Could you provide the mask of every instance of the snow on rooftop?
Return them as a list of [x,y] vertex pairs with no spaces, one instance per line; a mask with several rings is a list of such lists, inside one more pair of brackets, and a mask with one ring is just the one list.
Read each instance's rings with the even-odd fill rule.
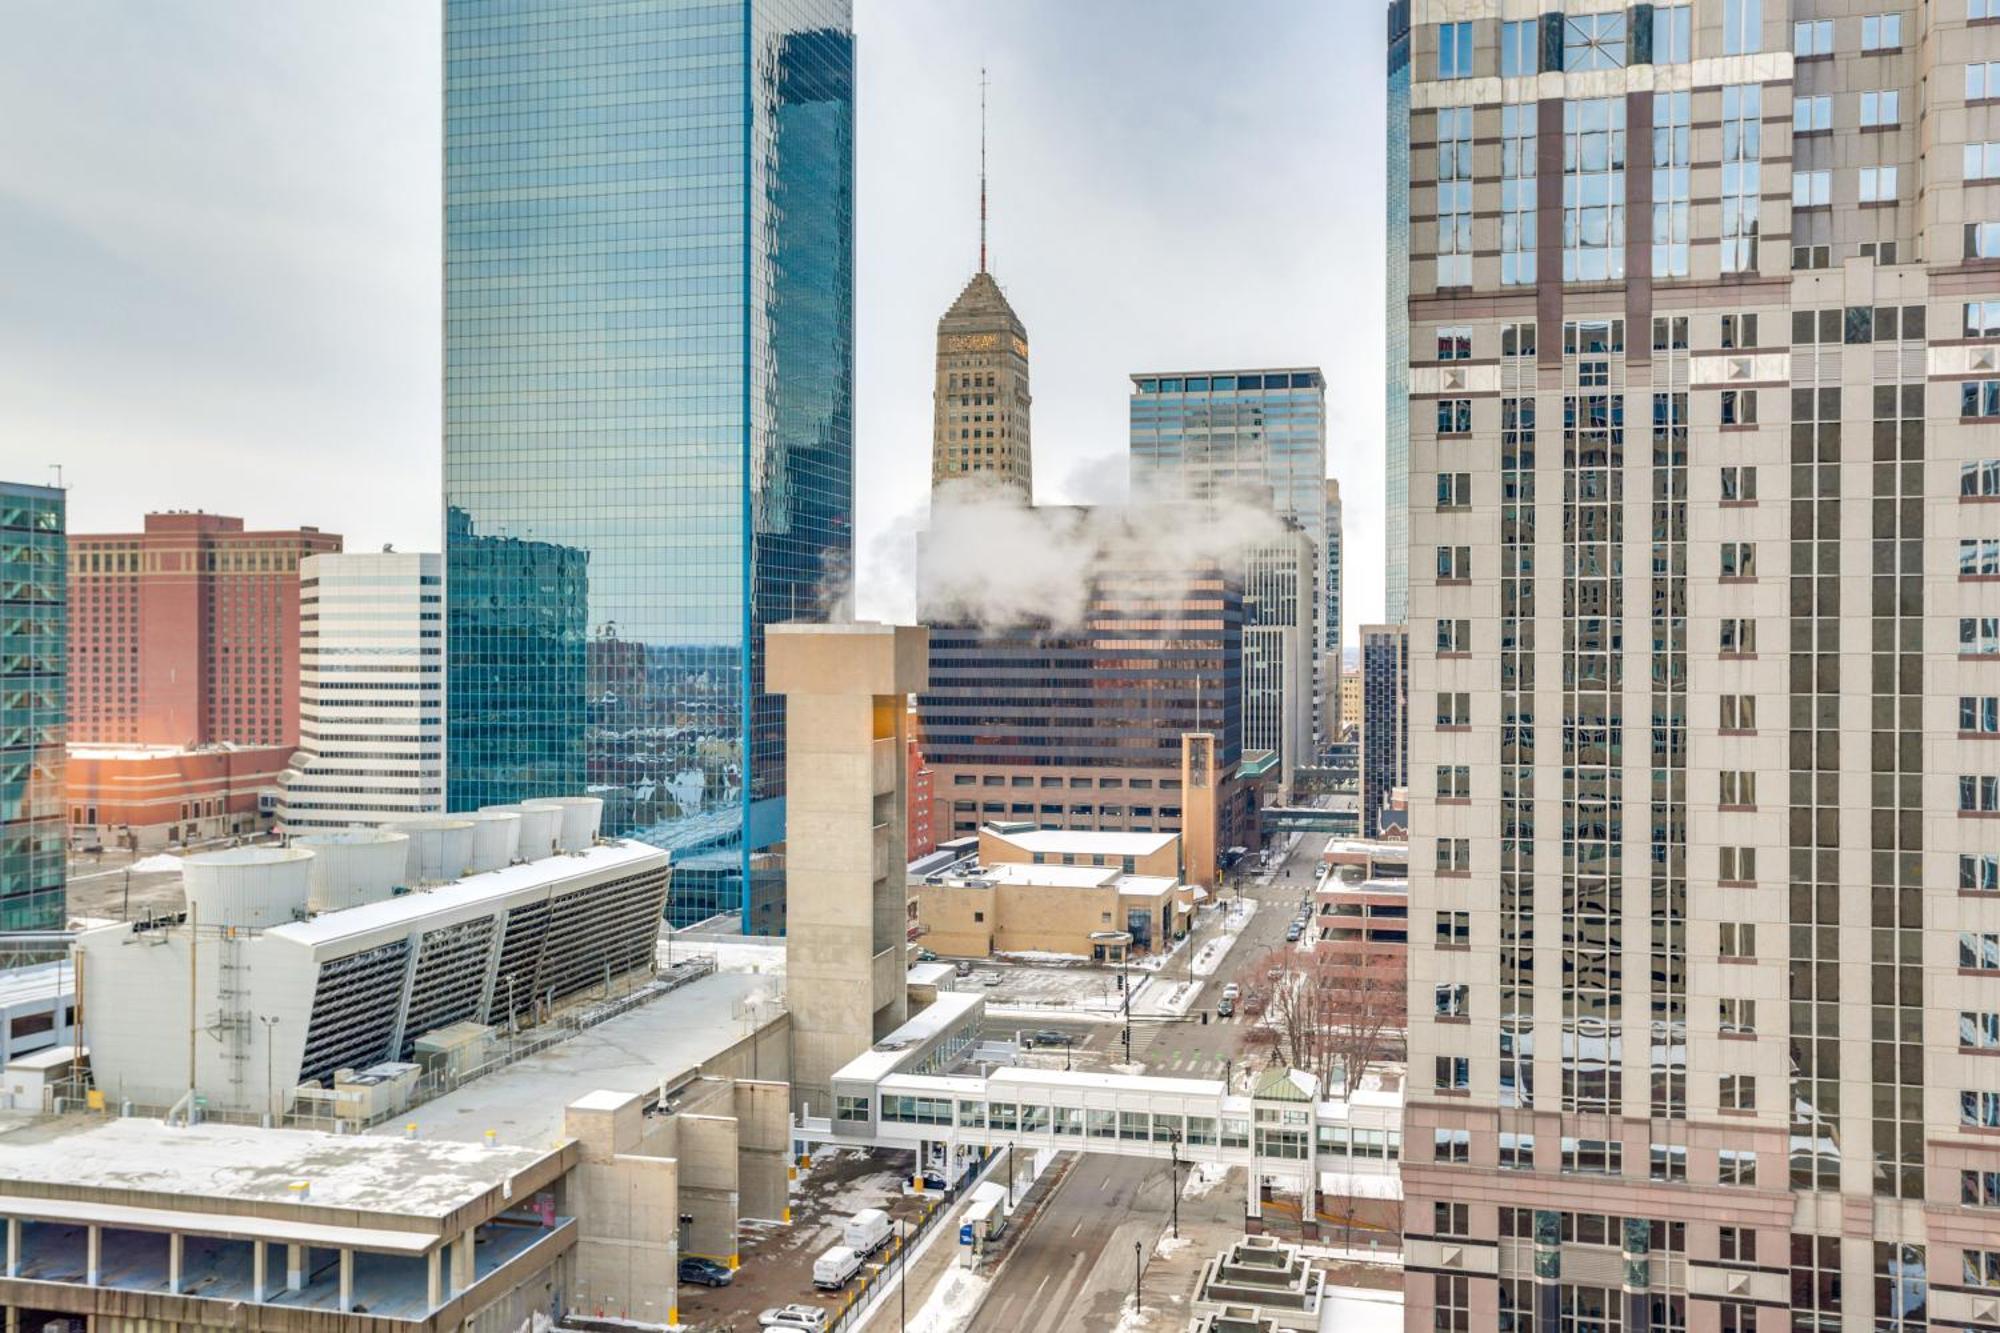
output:
[[[400,1215],[439,1217],[467,1204],[545,1158],[548,1147],[499,1147],[419,1139],[375,1137],[215,1123],[173,1128],[151,1118],[64,1117],[0,1121],[0,1194],[16,1183],[84,1189],[347,1208]],[[304,1198],[293,1187],[302,1181],[311,1186]]]
[[1123,876],[1119,866],[1100,867],[1013,863],[999,863],[955,870],[942,877],[946,886],[966,885],[979,881],[1001,884],[1071,888],[1092,888],[1105,886]]
[[1172,892],[1179,884],[1178,879],[1168,876],[1125,875],[1118,880],[1119,892],[1124,895],[1155,897]]
[[984,1006],[985,996],[968,992],[942,991],[936,1000],[878,1042],[875,1047],[861,1053],[832,1075],[835,1082],[878,1082],[921,1051],[924,1043],[940,1035]]
[[1145,855],[1163,850],[1179,836],[1174,833],[1112,832],[1047,829],[1002,832],[989,826],[984,831],[989,835],[1031,852],[1131,856]]
[[545,1149],[564,1138],[564,1108],[596,1090],[624,1095],[656,1089],[661,1081],[710,1061],[776,1016],[773,1009],[758,999],[782,999],[782,986],[774,978],[753,973],[716,973],[685,985],[504,1068],[474,1080],[372,1132],[377,1135],[401,1135],[404,1123],[416,1122],[420,1139],[478,1143],[491,1128],[498,1143]]
[[656,861],[664,867],[668,856],[657,848],[634,842],[609,842],[595,845],[581,853],[556,855],[475,874],[435,888],[321,914],[308,921],[278,926],[266,932],[268,936],[290,940],[309,947],[336,942],[387,927],[406,927],[426,917],[482,905],[513,892],[533,888],[600,871]]
[[1130,1075],[1074,1070],[1004,1067],[993,1070],[988,1079],[989,1092],[1007,1085],[1037,1085],[1046,1087],[1169,1094],[1201,1098],[1220,1098],[1225,1091],[1222,1080],[1176,1078],[1147,1075]]

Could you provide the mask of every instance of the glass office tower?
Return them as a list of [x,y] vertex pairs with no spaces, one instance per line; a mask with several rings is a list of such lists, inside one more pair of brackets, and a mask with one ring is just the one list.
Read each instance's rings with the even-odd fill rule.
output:
[[773,622],[821,618],[843,588],[852,557],[854,51],[848,0],[641,0],[581,6],[561,0],[448,0],[445,10],[445,459],[449,805],[454,809],[585,789],[604,798],[606,827],[674,850],[676,919],[740,911],[746,931],[782,929],[783,701],[763,694],[762,629]]
[[1410,238],[1409,163],[1411,88],[1410,49],[1410,0],[1393,0],[1387,11],[1388,66],[1387,105],[1385,304],[1385,621],[1400,624],[1408,619],[1409,327],[1408,315]]
[[66,920],[65,801],[67,650],[67,588],[66,493],[60,489],[0,481],[0,671],[0,930],[61,930]]

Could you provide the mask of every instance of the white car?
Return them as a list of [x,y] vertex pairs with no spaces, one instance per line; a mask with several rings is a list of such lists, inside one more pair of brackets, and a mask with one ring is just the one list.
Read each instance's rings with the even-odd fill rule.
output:
[[1239,983],[1229,982],[1222,989],[1222,998],[1233,1001],[1240,997],[1241,989]]
[[827,1326],[827,1312],[820,1307],[795,1303],[764,1310],[758,1317],[759,1327],[783,1330],[807,1330],[811,1333],[820,1333]]

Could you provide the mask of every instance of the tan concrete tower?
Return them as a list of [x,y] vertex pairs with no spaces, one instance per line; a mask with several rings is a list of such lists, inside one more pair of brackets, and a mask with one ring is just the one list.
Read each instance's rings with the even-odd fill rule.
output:
[[767,689],[786,697],[787,970],[792,1037],[793,1101],[800,1114],[830,1115],[830,1075],[907,1018],[905,979],[907,931],[906,847],[907,697],[928,685],[928,632],[922,628],[871,624],[793,624],[767,628]]

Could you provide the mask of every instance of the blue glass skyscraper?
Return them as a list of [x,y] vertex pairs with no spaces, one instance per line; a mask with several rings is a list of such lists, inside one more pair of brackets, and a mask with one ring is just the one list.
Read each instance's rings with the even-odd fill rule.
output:
[[1385,620],[1393,625],[1407,620],[1409,537],[1408,483],[1409,467],[1409,362],[1408,275],[1410,256],[1410,175],[1411,39],[1410,0],[1392,0],[1387,9],[1388,70],[1387,89],[1386,275],[1385,496]]
[[586,789],[604,798],[606,828],[674,849],[676,919],[739,911],[748,931],[782,929],[783,701],[763,694],[762,629],[772,622],[822,618],[852,565],[854,51],[849,0],[447,0],[445,11],[445,461],[449,804],[455,809]]
[[68,587],[65,491],[61,489],[0,481],[0,808],[0,931],[58,931],[66,921],[66,763]]

